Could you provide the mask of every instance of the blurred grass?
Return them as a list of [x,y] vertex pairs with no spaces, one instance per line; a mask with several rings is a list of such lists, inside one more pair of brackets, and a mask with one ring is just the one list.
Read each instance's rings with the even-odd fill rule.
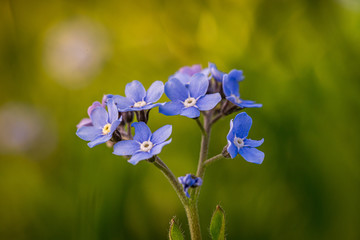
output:
[[[231,239],[359,239],[360,188],[359,169],[360,73],[360,9],[356,1],[264,1],[120,1],[39,1],[9,0],[0,2],[0,91],[1,107],[8,102],[25,103],[42,110],[56,128],[57,149],[39,160],[36,155],[27,153],[0,153],[0,239],[166,239],[168,223],[173,215],[177,215],[187,232],[186,218],[180,203],[172,189],[160,172],[143,162],[134,167],[121,158],[111,154],[111,150],[102,145],[90,150],[84,142],[75,136],[75,126],[81,118],[86,117],[86,109],[94,100],[100,100],[104,93],[123,94],[126,83],[136,79],[142,81],[147,88],[155,79],[164,81],[181,66],[202,63],[205,67],[208,61],[215,62],[220,70],[243,69],[246,78],[241,87],[242,97],[263,103],[264,108],[247,110],[255,122],[249,136],[253,139],[265,138],[265,144],[259,148],[266,153],[264,164],[256,166],[238,158],[217,163],[208,169],[200,197],[200,216],[205,240],[213,209],[220,202],[227,215],[227,236]],[[44,62],[49,31],[55,26],[81,18],[101,25],[107,35],[110,53],[104,57],[99,73],[85,79],[88,84],[68,86],[47,72]],[[165,124],[173,124],[173,142],[163,149],[161,156],[177,177],[195,171],[200,137],[195,123],[183,117],[165,117],[153,110],[149,126],[154,130]],[[225,137],[229,127],[229,117],[218,123],[213,130],[210,156],[218,153],[226,143]]]

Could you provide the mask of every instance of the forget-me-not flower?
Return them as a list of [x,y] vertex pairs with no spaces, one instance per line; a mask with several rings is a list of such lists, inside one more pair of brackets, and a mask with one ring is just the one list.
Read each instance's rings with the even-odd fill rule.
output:
[[172,125],[166,125],[160,128],[153,133],[151,131],[147,125],[143,122],[135,122],[131,125],[135,128],[135,135],[133,140],[124,140],[119,142],[114,145],[114,154],[122,156],[132,156],[129,161],[131,163],[134,165],[138,163],[139,161],[148,159],[160,153],[162,149],[162,147],[170,143],[172,139],[165,141],[170,137],[172,130]]
[[208,68],[202,69],[202,66],[199,64],[194,64],[196,65],[189,66],[185,66],[181,68],[173,75],[169,77],[169,80],[173,78],[177,78],[180,82],[186,86],[188,86],[190,82],[191,77],[195,74],[197,73],[201,73],[208,77],[210,73],[210,69]]
[[161,105],[161,103],[156,103],[161,97],[164,91],[164,84],[160,81],[155,81],[146,92],[145,88],[139,81],[135,80],[126,85],[125,92],[126,97],[121,96],[117,95],[113,96],[114,101],[118,108],[119,112],[136,111],[147,110],[155,107]]
[[239,84],[235,77],[233,75],[231,71],[229,74],[224,74],[223,79],[223,91],[227,100],[238,106],[242,108],[258,108],[262,107],[262,104],[257,104],[253,101],[247,100],[242,100],[240,97],[239,88]]
[[[88,108],[87,112],[89,117],[92,111],[93,110],[97,107],[102,106],[104,108],[105,108],[107,100],[107,99],[112,98],[113,95],[109,94],[105,94],[102,99],[102,103],[101,103],[98,101],[92,102],[94,103],[90,106]],[[78,129],[83,126],[93,126],[90,118],[83,118],[77,125],[77,129]]]
[[183,185],[184,191],[187,197],[190,198],[190,194],[188,192],[189,187],[194,188],[202,185],[202,179],[191,174],[187,174],[186,176],[182,176],[178,178],[179,182]]
[[[209,66],[210,72],[213,78],[217,81],[221,83],[223,82],[223,77],[226,73],[223,72],[217,69],[216,65],[212,63],[209,63]],[[243,72],[242,70],[238,70],[234,69],[230,71],[229,74],[228,73],[230,79],[239,82],[243,80],[244,80]]]
[[247,113],[243,112],[237,115],[234,120],[230,120],[230,130],[227,136],[228,145],[227,148],[227,152],[230,154],[231,158],[235,158],[237,154],[240,154],[246,161],[258,164],[262,164],[264,157],[264,153],[256,148],[260,146],[264,142],[264,138],[258,141],[256,140],[247,139],[248,134],[252,124],[252,119]]
[[200,116],[200,111],[205,111],[209,110],[213,108],[221,101],[221,97],[219,93],[210,94],[206,94],[209,85],[209,81],[205,75],[201,73],[196,73],[191,77],[190,82],[188,87],[185,87],[177,78],[173,78],[168,81],[165,85],[165,93],[171,101],[166,103],[159,107],[159,112],[163,114],[168,116],[179,115],[179,114],[190,118],[195,118]]
[[90,114],[90,118],[93,126],[83,126],[78,129],[76,133],[80,138],[86,141],[91,141],[87,144],[91,148],[99,144],[104,143],[111,139],[113,133],[121,122],[121,117],[119,120],[119,114],[116,106],[113,100],[110,97],[107,102],[108,113],[105,108],[101,106],[98,106],[93,109]]

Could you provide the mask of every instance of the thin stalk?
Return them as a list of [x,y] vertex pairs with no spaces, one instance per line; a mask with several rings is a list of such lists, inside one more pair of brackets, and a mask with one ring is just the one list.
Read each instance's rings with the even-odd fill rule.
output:
[[165,176],[166,176],[170,183],[172,185],[185,209],[189,225],[190,232],[192,240],[201,240],[201,235],[197,205],[193,203],[190,203],[189,199],[186,196],[183,190],[183,188],[169,168],[168,168],[164,162],[162,162],[160,158],[156,156],[154,161],[153,164],[162,171]]
[[199,126],[202,133],[202,134],[206,134],[205,131],[204,127],[200,121],[199,118],[196,118],[195,120],[198,125]]
[[214,162],[223,158],[224,158],[223,154],[220,154],[216,155],[213,157],[209,159],[207,159],[206,162],[205,160],[203,164],[204,166],[205,167]]
[[159,169],[160,169],[169,181],[172,186],[176,192],[182,204],[184,205],[185,209],[188,204],[188,200],[183,190],[183,188],[181,184],[180,184],[175,176],[172,172],[166,165],[166,164],[162,162],[160,158],[156,156],[155,161],[152,163]]

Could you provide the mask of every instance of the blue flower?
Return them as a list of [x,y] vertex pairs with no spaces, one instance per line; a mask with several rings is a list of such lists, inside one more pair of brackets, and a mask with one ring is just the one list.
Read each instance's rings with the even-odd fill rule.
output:
[[[90,117],[92,110],[94,110],[96,107],[101,106],[104,108],[105,108],[107,100],[107,99],[112,98],[112,95],[110,94],[105,94],[102,99],[102,103],[98,102],[99,101],[92,102],[94,103],[90,106],[88,108],[87,112],[89,117]],[[81,128],[83,126],[93,126],[92,122],[90,118],[83,118],[77,125],[77,129]]]
[[235,121],[231,120],[230,125],[230,130],[227,136],[228,145],[227,148],[227,152],[230,154],[231,158],[235,158],[237,154],[240,154],[246,161],[258,164],[262,164],[264,157],[264,153],[255,148],[261,146],[265,139],[258,140],[260,141],[255,140],[247,139],[248,134],[252,124],[252,119],[247,113],[243,112],[237,115],[234,120]]
[[195,118],[200,116],[200,111],[205,111],[209,110],[213,108],[221,101],[221,97],[219,93],[210,94],[206,94],[209,85],[209,81],[205,75],[201,73],[196,73],[191,77],[190,82],[188,87],[185,87],[177,78],[173,78],[168,81],[165,85],[165,92],[168,97],[171,101],[166,103],[159,107],[159,112],[163,114],[168,116],[179,115],[179,114],[190,118]]
[[160,81],[155,81],[146,92],[145,88],[139,81],[135,80],[126,85],[125,92],[126,97],[121,96],[117,95],[113,96],[114,101],[118,108],[119,112],[136,111],[147,110],[155,107],[161,105],[161,103],[153,104],[160,99],[164,91],[164,84]]
[[76,133],[80,138],[86,141],[91,141],[87,144],[91,148],[99,144],[104,143],[111,139],[113,133],[121,122],[121,117],[119,120],[119,114],[117,108],[115,104],[110,97],[107,102],[108,113],[105,108],[101,106],[98,106],[93,109],[90,114],[90,118],[93,126],[83,126],[78,129]]
[[202,69],[202,66],[199,64],[194,64],[196,65],[189,66],[185,66],[181,68],[173,75],[169,77],[169,80],[173,78],[177,78],[180,82],[186,86],[188,86],[190,82],[192,76],[197,73],[201,73],[205,75],[205,76],[209,76],[210,73],[210,69],[208,68]]
[[[215,80],[219,82],[223,82],[223,76],[226,74],[223,72],[218,70],[215,64],[211,63],[209,63],[209,66],[210,72],[212,76]],[[238,70],[234,69],[230,71],[228,75],[231,80],[234,80],[238,82],[242,81],[244,79],[243,72],[242,70]]]
[[188,190],[191,186],[191,188],[196,188],[194,187],[201,186],[202,184],[202,179],[191,174],[187,174],[186,176],[182,176],[178,178],[179,182],[183,185],[184,191],[187,197],[190,198],[190,193],[189,195]]
[[133,140],[124,140],[119,142],[114,145],[114,154],[122,156],[132,156],[129,161],[131,164],[135,165],[142,160],[148,159],[160,153],[162,149],[162,147],[170,143],[172,139],[165,141],[170,137],[172,130],[172,125],[166,125],[160,128],[152,134],[148,126],[143,122],[135,122],[131,125],[135,128],[135,135]]
[[240,107],[241,108],[258,108],[262,107],[262,104],[257,104],[253,101],[240,99],[239,87],[238,78],[235,76],[239,75],[235,72],[232,71],[228,74],[224,74],[223,77],[223,91],[227,100]]

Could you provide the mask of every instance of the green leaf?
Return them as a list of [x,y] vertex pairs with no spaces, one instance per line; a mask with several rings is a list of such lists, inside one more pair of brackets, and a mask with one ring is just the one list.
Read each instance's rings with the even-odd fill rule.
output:
[[169,235],[169,239],[172,240],[184,240],[184,237],[181,229],[176,220],[176,217],[173,217],[170,222]]
[[212,217],[210,225],[210,233],[213,240],[224,240],[225,238],[225,214],[222,208],[218,205],[217,205]]

